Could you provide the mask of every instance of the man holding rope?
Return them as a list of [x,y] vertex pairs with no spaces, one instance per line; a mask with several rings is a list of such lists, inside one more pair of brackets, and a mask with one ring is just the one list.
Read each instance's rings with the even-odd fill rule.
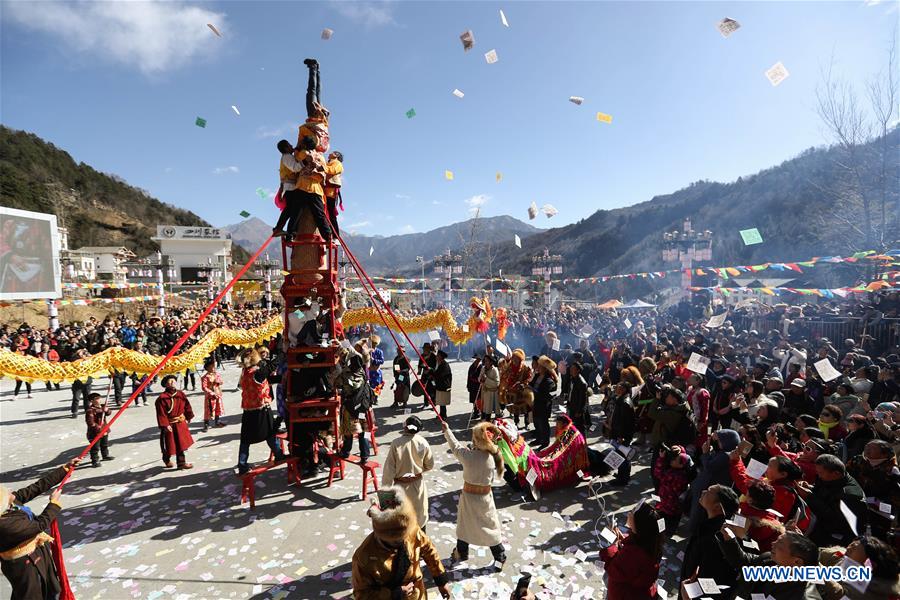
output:
[[0,568],[12,587],[11,600],[27,600],[56,598],[61,588],[50,543],[54,540],[47,532],[52,521],[57,518],[61,510],[60,498],[61,492],[58,488],[51,494],[49,503],[40,515],[36,515],[25,504],[60,483],[69,471],[73,470],[81,459],[77,458],[48,473],[31,485],[13,492],[0,485]]

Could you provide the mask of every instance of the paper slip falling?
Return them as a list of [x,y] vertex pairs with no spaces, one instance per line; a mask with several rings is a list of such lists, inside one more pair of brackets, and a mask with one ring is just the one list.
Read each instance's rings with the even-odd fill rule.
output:
[[697,353],[692,353],[689,359],[687,366],[688,370],[702,375],[705,374],[710,363],[710,359]]
[[554,206],[549,204],[545,204],[541,209],[544,214],[545,214],[547,218],[551,218],[557,214],[558,214],[558,210]]
[[509,27],[509,25],[506,17],[502,8],[499,12],[502,25],[505,27]]
[[249,211],[240,211],[239,215],[242,217],[246,218],[250,216],[251,213],[247,212]]
[[788,71],[782,63],[778,62],[765,72],[765,74],[773,86],[777,86],[790,75]]
[[531,220],[535,219],[538,213],[538,208],[535,202],[532,202],[528,209],[528,215],[530,220]]
[[857,517],[848,507],[843,500],[840,500],[840,510],[845,519],[854,535],[858,535],[857,526]]
[[200,117],[196,117],[195,122],[195,126],[196,124],[198,127],[205,128],[207,124],[207,120]]
[[828,358],[825,358],[814,363],[814,367],[819,375],[826,383],[840,377],[840,373],[833,366]]
[[740,234],[744,245],[753,245],[762,243],[763,241],[762,237],[760,233],[757,228],[751,228],[753,229],[740,230]]
[[583,104],[585,98],[576,96],[570,96],[569,101],[579,106]]
[[710,318],[706,325],[707,328],[716,328],[721,327],[724,323],[727,317],[728,313],[727,312],[719,315],[716,315]]
[[627,329],[630,329],[632,326],[632,322],[629,320],[631,319],[626,318],[623,322],[623,323]]
[[609,466],[614,470],[616,470],[625,462],[625,458],[620,454],[614,450],[607,454],[603,462]]
[[239,116],[240,116],[240,113],[238,109],[235,105],[232,105],[231,107],[234,112]]
[[726,38],[730,36],[734,32],[741,27],[740,23],[738,21],[725,17],[717,24],[717,28],[722,36]]
[[496,182],[499,183],[502,181],[502,174],[499,172],[497,172],[495,178],[496,176]]
[[446,170],[445,171],[444,175],[446,180],[452,181],[454,178],[454,174],[452,171]]
[[428,335],[429,340],[433,341],[437,341],[440,339],[440,335],[438,331],[434,330],[429,330]]
[[498,351],[504,356],[509,356],[510,352],[509,347],[504,344],[503,342],[499,340],[495,340],[495,346]]
[[474,35],[471,30],[468,30],[459,36],[462,43],[465,51],[467,52],[473,48],[475,44]]
[[374,252],[374,246],[370,246],[369,255],[370,256],[372,256]]
[[410,108],[406,113],[407,118],[410,119],[416,116],[416,112],[414,108]]
[[496,50],[493,49],[484,54],[485,59],[488,64],[495,64],[498,60],[498,56]]
[[334,31],[329,28],[326,28],[322,30],[321,35],[321,39],[326,40],[330,40],[333,35]]
[[452,94],[458,98],[463,98],[465,94],[461,90],[457,89],[452,90]]
[[759,480],[763,478],[765,474],[767,469],[767,465],[755,459],[751,459],[749,463],[746,467],[746,472],[751,478]]
[[612,122],[612,116],[601,112],[597,112],[596,119],[601,122],[603,122],[609,124]]
[[560,340],[557,338],[553,341],[552,350],[557,351],[561,350],[560,349]]
[[207,23],[207,25],[214,34],[218,37],[222,37],[220,32],[219,31],[213,24],[209,23]]
[[522,247],[521,241],[520,237],[516,234],[514,234],[514,242],[517,247],[520,248]]

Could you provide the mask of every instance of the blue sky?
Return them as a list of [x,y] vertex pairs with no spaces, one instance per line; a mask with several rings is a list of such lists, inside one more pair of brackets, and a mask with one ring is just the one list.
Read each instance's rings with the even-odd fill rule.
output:
[[[467,218],[472,207],[480,205],[483,215],[509,214],[527,221],[527,205],[551,203],[560,211],[551,221],[540,215],[534,224],[545,228],[579,220],[597,210],[635,204],[702,179],[728,181],[770,166],[827,140],[815,112],[815,89],[833,56],[836,71],[858,85],[881,69],[897,16],[896,2],[396,2],[390,3],[184,2],[3,3],[0,50],[2,123],[36,133],[101,171],[115,173],[162,200],[189,209],[218,226],[238,221],[244,209],[272,223],[278,215],[271,201],[257,198],[256,188],[276,189],[277,139],[296,140],[296,126],[305,116],[306,57],[317,57],[322,66],[324,102],[332,112],[332,146],[345,154],[343,227],[370,235],[422,231]],[[765,78],[764,71],[781,60],[791,76],[776,88]],[[725,16],[738,20],[743,26],[726,40],[714,27]],[[466,54],[457,36],[471,28],[476,46]],[[487,65],[483,53],[496,48],[500,61]],[[597,111],[614,116],[611,125],[596,121]],[[335,30],[331,41],[319,38],[324,27]],[[219,39],[205,26],[213,22],[224,35]],[[193,125],[198,115],[209,121],[205,130]],[[581,107],[567,101],[572,95],[586,98]],[[500,24],[499,10],[503,8],[510,26]],[[462,100],[451,95],[455,87],[466,93]],[[454,171],[454,181],[444,180],[444,170]]]

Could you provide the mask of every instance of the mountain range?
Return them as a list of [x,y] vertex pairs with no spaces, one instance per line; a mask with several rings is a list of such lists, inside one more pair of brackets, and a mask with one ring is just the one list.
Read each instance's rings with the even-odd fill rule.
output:
[[[546,249],[563,256],[564,274],[575,277],[662,270],[678,265],[662,262],[663,233],[681,229],[683,220],[689,216],[696,231],[712,230],[712,266],[798,261],[806,258],[896,247],[900,218],[900,130],[896,127],[885,136],[862,145],[812,148],[778,165],[728,183],[699,181],[677,191],[628,207],[597,211],[579,222],[543,230],[509,216],[474,218],[426,232],[383,237],[346,234],[346,242],[371,274],[414,275],[420,273],[419,255],[427,262],[448,250],[463,256],[466,275],[485,276],[502,268],[506,273],[530,274],[532,257]],[[158,223],[209,226],[200,216],[154,198],[149,193],[73,160],[66,152],[30,133],[0,127],[0,205],[55,214],[69,230],[70,248],[88,245],[124,245],[142,256],[158,249],[150,239]],[[271,227],[256,217],[223,228],[233,235],[236,262],[244,259],[268,237]],[[744,246],[739,231],[754,228],[760,232],[763,243]],[[518,234],[522,248],[513,243]],[[426,275],[434,272],[426,263]]]

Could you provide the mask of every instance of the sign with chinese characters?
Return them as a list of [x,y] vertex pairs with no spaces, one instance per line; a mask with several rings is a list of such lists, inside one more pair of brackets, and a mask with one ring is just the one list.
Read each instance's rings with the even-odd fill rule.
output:
[[157,238],[162,239],[228,239],[228,233],[218,228],[210,227],[193,227],[183,226],[157,225]]

